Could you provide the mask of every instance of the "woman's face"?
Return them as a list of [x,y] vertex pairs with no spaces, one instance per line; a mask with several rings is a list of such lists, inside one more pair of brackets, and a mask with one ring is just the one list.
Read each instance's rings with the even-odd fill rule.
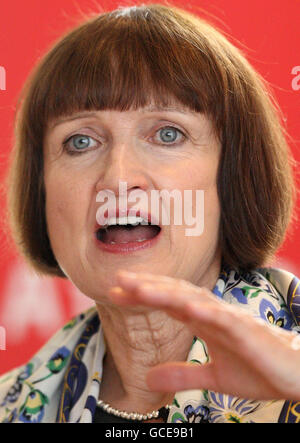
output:
[[[115,273],[120,269],[166,275],[185,280],[203,286],[213,285],[218,275],[220,264],[220,252],[218,248],[218,233],[220,217],[220,209],[217,194],[216,179],[220,153],[220,144],[214,134],[211,122],[201,114],[192,112],[178,103],[171,108],[148,107],[121,112],[113,110],[97,111],[87,111],[50,121],[46,134],[44,146],[44,175],[46,195],[46,216],[50,242],[57,261],[67,276],[84,293],[99,302],[104,299],[110,287],[116,284]],[[143,212],[146,196],[149,203],[146,213],[151,214],[151,195],[178,195],[170,199],[170,224],[166,218],[162,225],[162,209],[158,214],[161,231],[154,239],[135,243],[136,248],[127,252],[127,245],[132,246],[131,235],[139,237],[153,237],[152,228],[134,228],[129,235],[126,228],[109,228],[110,234],[101,235],[102,242],[97,237],[99,213],[102,204],[96,197],[106,190],[116,197],[117,209],[120,186],[120,182],[126,183],[126,193],[121,196],[128,202],[128,208],[139,205],[139,200],[129,204],[130,194],[139,191],[143,197]],[[203,232],[192,230],[190,215],[197,216],[198,226],[203,223]],[[176,224],[174,218],[175,205],[177,213],[182,213],[182,223]],[[179,194],[182,198],[182,209],[178,210]],[[168,211],[165,199],[160,208]],[[199,203],[204,195],[204,207]]]

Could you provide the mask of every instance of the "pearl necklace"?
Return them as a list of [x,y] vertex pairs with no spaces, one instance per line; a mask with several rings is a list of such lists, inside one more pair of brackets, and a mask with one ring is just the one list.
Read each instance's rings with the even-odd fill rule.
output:
[[[105,403],[101,400],[97,401],[97,405],[107,413],[110,414],[126,419],[131,420],[139,420],[137,421],[148,420],[154,418],[158,418],[160,413],[160,410],[153,411],[150,413],[144,414],[140,414],[136,412],[131,412],[131,413],[124,411],[119,410],[112,407],[107,403]],[[162,408],[170,409],[170,405],[166,405],[166,406]]]

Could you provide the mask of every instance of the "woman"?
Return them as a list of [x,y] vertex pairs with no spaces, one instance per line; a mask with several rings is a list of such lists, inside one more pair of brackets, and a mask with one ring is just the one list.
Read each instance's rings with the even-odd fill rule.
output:
[[[82,292],[95,301],[95,308],[77,317],[56,334],[29,363],[3,377],[0,387],[1,421],[26,422],[87,422],[144,421],[249,422],[297,420],[298,404],[293,402],[300,399],[297,301],[299,297],[299,281],[286,271],[264,267],[282,242],[292,214],[294,191],[291,157],[274,107],[260,79],[240,53],[218,32],[203,21],[174,7],[149,5],[120,9],[93,17],[61,38],[38,65],[25,86],[16,122],[16,138],[9,180],[9,206],[12,231],[22,253],[37,272],[70,279]],[[166,191],[169,196],[175,191],[192,196],[183,210],[198,207],[197,190],[204,194],[203,233],[195,236],[185,234],[188,221],[164,223],[151,206],[139,205],[133,217],[130,211],[137,193],[152,200],[153,191]],[[105,192],[109,201],[106,212],[99,213]],[[178,202],[175,198],[171,206],[171,214]],[[161,198],[164,210],[168,201]]]

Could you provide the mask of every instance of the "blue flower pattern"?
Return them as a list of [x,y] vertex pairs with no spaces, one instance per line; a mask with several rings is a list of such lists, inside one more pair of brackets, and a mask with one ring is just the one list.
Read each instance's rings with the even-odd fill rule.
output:
[[259,408],[260,404],[259,402],[252,401],[241,399],[231,396],[218,393],[211,392],[209,393],[210,401],[210,422],[213,423],[252,423],[251,419],[248,418],[248,415],[252,413]]
[[291,329],[293,324],[292,319],[286,308],[282,307],[279,309],[275,307],[273,303],[266,299],[262,299],[260,303],[259,310],[261,318],[272,325],[275,325],[287,329]]

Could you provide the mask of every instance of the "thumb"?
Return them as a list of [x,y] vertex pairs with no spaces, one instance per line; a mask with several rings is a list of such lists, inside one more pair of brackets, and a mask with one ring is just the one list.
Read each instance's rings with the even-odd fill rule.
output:
[[205,389],[214,390],[216,389],[216,385],[213,374],[212,363],[201,365],[193,363],[175,362],[171,363],[167,363],[156,366],[149,371],[146,378],[147,383],[150,390],[158,392],[173,392],[194,389]]

